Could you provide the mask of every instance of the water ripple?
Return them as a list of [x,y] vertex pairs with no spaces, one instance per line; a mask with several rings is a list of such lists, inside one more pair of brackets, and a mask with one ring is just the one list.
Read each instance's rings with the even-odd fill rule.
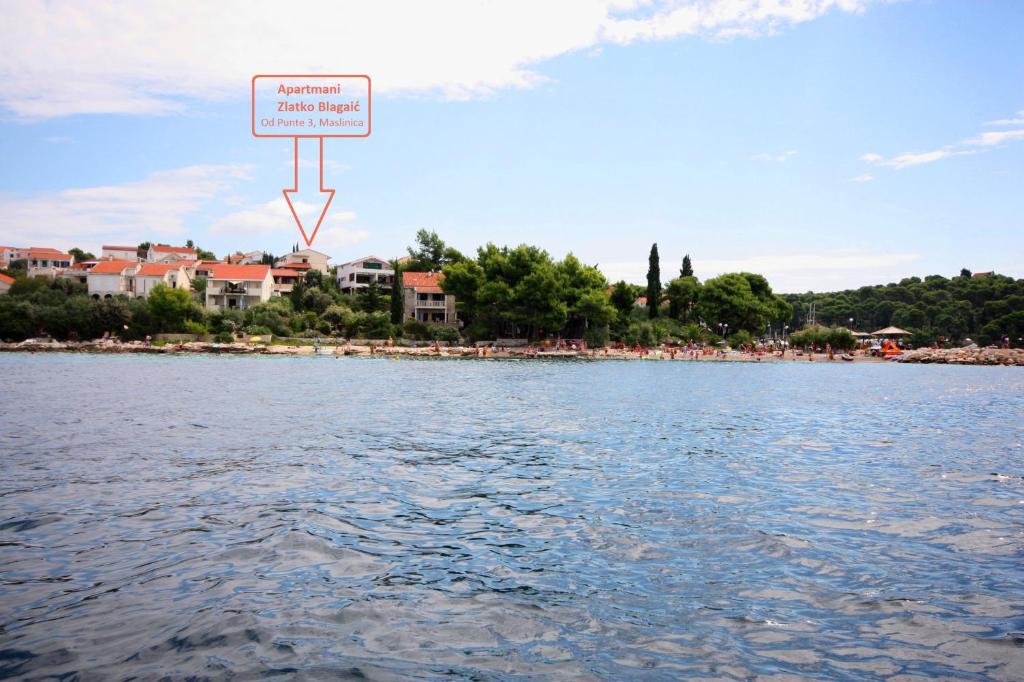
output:
[[1011,369],[965,367],[512,362],[392,362],[370,359],[34,356],[5,355],[0,366],[18,398],[0,405],[0,567],[0,677],[364,677],[374,679],[486,678],[642,679],[788,677],[819,679],[915,676],[1024,680],[1024,375]]

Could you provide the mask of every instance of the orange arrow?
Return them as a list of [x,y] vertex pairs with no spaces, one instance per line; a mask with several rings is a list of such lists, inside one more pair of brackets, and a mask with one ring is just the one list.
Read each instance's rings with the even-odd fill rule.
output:
[[323,136],[319,138],[319,190],[322,201],[324,194],[328,195],[320,212],[314,228],[308,236],[306,231],[292,201],[290,194],[298,192],[299,187],[298,174],[298,157],[299,137],[294,137],[294,180],[292,188],[282,190],[292,214],[307,245],[311,247],[335,194],[335,190],[324,188],[323,171],[324,152],[323,154],[324,140]]

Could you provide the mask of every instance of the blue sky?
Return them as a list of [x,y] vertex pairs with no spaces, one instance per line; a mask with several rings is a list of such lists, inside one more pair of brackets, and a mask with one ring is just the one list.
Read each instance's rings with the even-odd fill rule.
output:
[[[12,4],[11,19],[0,30],[0,75],[8,85],[0,100],[0,244],[96,248],[102,244],[192,240],[221,255],[237,249],[285,252],[300,238],[280,194],[291,182],[291,142],[250,136],[249,77],[267,72],[368,73],[374,80],[373,134],[369,139],[327,140],[325,184],[337,191],[321,237],[313,244],[340,262],[372,253],[386,258],[402,253],[420,227],[437,230],[447,242],[469,253],[484,242],[540,244],[558,258],[570,250],[616,279],[643,280],[650,243],[658,241],[663,272],[673,272],[688,251],[701,278],[740,268],[765,273],[780,291],[827,290],[971,268],[1024,276],[1024,2],[874,2],[866,0],[592,2],[538,3],[404,5],[309,4],[310,25],[287,28],[274,7],[227,3],[222,12],[195,5],[180,16],[159,3],[144,11],[126,3],[105,21],[107,6]],[[315,141],[303,146],[304,170],[315,183]]]

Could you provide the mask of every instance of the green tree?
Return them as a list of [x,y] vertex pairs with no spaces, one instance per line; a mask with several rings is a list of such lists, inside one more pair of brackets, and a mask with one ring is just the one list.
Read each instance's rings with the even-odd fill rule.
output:
[[201,301],[205,301],[205,296],[208,282],[206,277],[196,277],[192,282],[192,289],[196,292],[197,296]]
[[73,247],[68,250],[68,254],[74,258],[75,262],[81,262],[95,260],[95,255],[90,252],[87,252],[77,247]]
[[464,260],[464,256],[454,248],[448,247],[436,232],[422,229],[416,233],[416,247],[408,247],[409,260],[405,265],[406,270],[412,272],[428,271],[433,272],[441,272],[445,266]]
[[730,332],[744,330],[760,335],[769,322],[790,319],[793,312],[789,303],[773,294],[764,276],[748,273],[728,273],[705,282],[696,309],[698,316],[713,329],[717,330],[719,325],[727,325]]
[[649,256],[649,267],[647,275],[647,304],[649,317],[653,319],[658,316],[661,296],[660,265],[657,243],[654,243],[651,248]]
[[680,277],[685,278],[694,276],[691,260],[689,254],[685,254],[683,259],[681,268],[680,273]]
[[684,276],[671,280],[666,288],[666,295],[669,300],[669,317],[685,322],[689,320],[693,308],[699,300],[701,292],[701,285],[694,276]]
[[[380,287],[374,279],[365,287],[358,290],[357,297],[357,303],[360,311],[368,313],[373,313],[388,310],[390,306],[386,297],[381,294]],[[390,311],[389,316],[390,321]]]
[[394,273],[391,289],[390,306],[391,320],[392,324],[401,325],[403,320],[404,312],[404,304],[402,270],[401,264],[396,259],[391,263]]
[[623,319],[627,319],[632,312],[637,297],[633,287],[621,280],[613,285],[610,298],[612,304]]
[[352,327],[355,320],[355,315],[352,310],[344,306],[335,304],[328,307],[321,316],[321,319],[327,321],[334,332],[338,334],[347,334]]
[[160,282],[151,290],[147,298],[148,308],[159,331],[164,332],[177,332],[182,328],[185,320],[192,308],[192,298],[187,290],[171,288]]

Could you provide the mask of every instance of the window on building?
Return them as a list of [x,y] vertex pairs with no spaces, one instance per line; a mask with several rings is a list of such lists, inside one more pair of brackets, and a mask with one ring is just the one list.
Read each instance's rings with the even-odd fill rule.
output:
[[378,270],[382,270],[382,264],[377,262],[365,262],[361,264],[364,269]]

